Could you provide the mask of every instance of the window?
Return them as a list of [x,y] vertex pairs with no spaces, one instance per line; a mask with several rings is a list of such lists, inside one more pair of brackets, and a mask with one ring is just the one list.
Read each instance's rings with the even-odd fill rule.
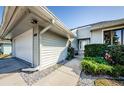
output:
[[113,38],[112,36],[113,40],[113,44],[116,45],[121,45],[122,44],[121,39],[122,38],[121,34],[121,30],[115,30],[117,31],[113,31]]
[[117,30],[105,31],[104,34],[104,43],[109,45],[114,44],[115,45],[119,45],[124,44],[124,29],[119,29],[121,30]]
[[105,31],[104,34],[104,43],[110,45],[111,43],[111,32],[109,31]]

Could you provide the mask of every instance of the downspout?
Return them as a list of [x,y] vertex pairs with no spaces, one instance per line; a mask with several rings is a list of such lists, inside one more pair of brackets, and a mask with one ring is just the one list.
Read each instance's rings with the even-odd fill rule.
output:
[[[38,67],[33,67],[22,69],[22,71],[29,72],[39,71],[40,70],[40,66],[36,66]],[[53,19],[51,23],[53,23],[51,24],[50,24],[44,28],[44,29],[40,31],[40,35],[41,35],[47,31],[52,27],[52,24],[54,24],[55,21]]]

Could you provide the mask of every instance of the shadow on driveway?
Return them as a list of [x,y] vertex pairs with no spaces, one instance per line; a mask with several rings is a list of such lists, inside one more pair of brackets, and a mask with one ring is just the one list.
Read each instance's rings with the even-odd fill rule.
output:
[[29,67],[30,66],[23,61],[19,60],[15,58],[7,58],[5,59],[0,59],[0,74],[11,73],[15,72],[19,72],[21,69]]

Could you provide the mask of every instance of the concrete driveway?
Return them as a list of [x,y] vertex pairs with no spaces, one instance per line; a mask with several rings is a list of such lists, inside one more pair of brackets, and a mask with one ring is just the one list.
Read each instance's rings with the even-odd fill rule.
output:
[[[80,58],[77,57],[72,60],[68,62],[51,73],[37,81],[37,82],[32,85],[37,86],[46,86],[44,85],[53,86],[73,86],[77,85],[77,81],[78,82],[81,70],[80,65]],[[25,64],[24,63],[12,58],[4,60],[0,60],[0,85],[4,85],[19,86],[23,86],[27,85],[27,84],[23,78],[22,78],[20,74],[21,72],[19,70],[28,66]]]
[[26,84],[22,78],[21,79],[19,72],[20,74],[20,69],[24,68],[29,67],[29,66],[21,61],[14,58],[5,58],[7,59],[0,60],[0,84],[1,86],[6,85],[12,85],[12,86],[16,85],[14,86],[19,85],[26,85]]

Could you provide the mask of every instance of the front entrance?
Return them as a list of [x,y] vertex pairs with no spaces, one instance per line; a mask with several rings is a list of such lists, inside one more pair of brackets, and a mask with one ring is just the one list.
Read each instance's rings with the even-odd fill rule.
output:
[[89,44],[90,40],[89,42],[89,39],[84,39],[86,40],[79,40],[79,52],[80,54],[84,52],[85,48],[85,45]]

